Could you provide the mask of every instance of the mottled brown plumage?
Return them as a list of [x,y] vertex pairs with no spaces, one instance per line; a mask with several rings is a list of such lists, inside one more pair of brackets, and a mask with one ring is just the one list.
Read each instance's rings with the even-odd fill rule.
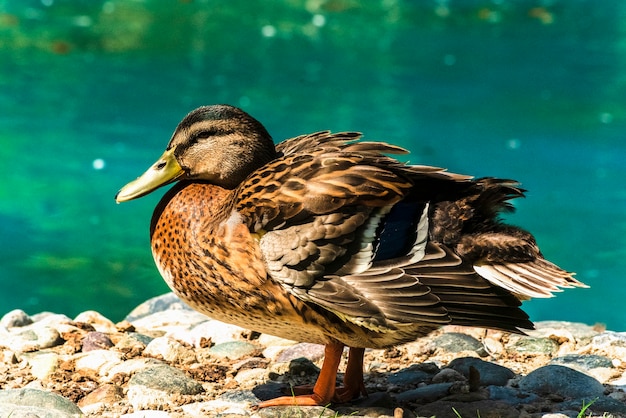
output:
[[[531,233],[499,221],[498,213],[512,210],[509,200],[524,195],[515,181],[491,178],[473,179],[434,167],[403,164],[389,155],[404,153],[403,149],[385,143],[360,141],[360,134],[319,132],[290,139],[275,146],[263,126],[244,112],[231,106],[209,106],[192,111],[178,126],[162,157],[143,175],[119,191],[117,201],[131,200],[173,181],[180,180],[157,205],[151,224],[152,251],[158,268],[171,289],[194,308],[214,318],[273,335],[326,345],[326,360],[312,394],[263,402],[262,406],[292,404],[309,405],[348,400],[364,392],[362,366],[364,347],[383,348],[414,340],[445,324],[486,327],[518,332],[533,325],[520,307],[520,301],[533,297],[547,297],[564,287],[585,286],[566,272],[543,258]],[[343,388],[335,388],[336,372],[344,345],[351,348]]]

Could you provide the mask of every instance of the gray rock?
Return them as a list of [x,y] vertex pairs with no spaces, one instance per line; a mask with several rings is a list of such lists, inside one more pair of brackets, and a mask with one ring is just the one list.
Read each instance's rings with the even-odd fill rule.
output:
[[21,309],[15,309],[5,314],[0,321],[0,326],[7,328],[21,327],[32,324],[33,320]]
[[254,404],[260,401],[259,400],[252,391],[246,390],[230,390],[232,391],[227,391],[223,393],[220,397],[220,399],[230,402],[239,403],[249,403]]
[[586,396],[579,399],[563,402],[562,407],[564,409],[571,409],[575,411],[580,411],[583,405],[591,404],[586,410],[585,417],[592,415],[602,417],[611,415],[618,417],[622,417],[626,416],[626,403],[605,396],[597,397]]
[[[510,418],[520,418],[520,412],[517,408],[504,402],[495,402],[490,400],[468,401],[452,401],[443,400],[417,407],[415,411],[419,417],[454,418],[461,417],[465,418],[470,417],[487,417]],[[539,417],[542,415],[533,415],[533,417]]]
[[115,346],[116,349],[125,354],[128,358],[137,356],[143,352],[146,347],[154,338],[135,332],[125,334],[120,338]]
[[595,379],[585,374],[565,366],[555,365],[549,365],[538,368],[521,379],[518,386],[524,391],[535,393],[539,395],[555,394],[567,398],[592,398],[602,396],[604,392],[604,388],[602,384]]
[[420,383],[430,381],[434,375],[425,371],[418,365],[412,365],[412,366],[394,373],[388,374],[387,379],[388,383],[395,385],[401,386],[405,386],[416,385]]
[[134,374],[129,381],[127,395],[128,401],[136,411],[146,409],[155,409],[159,410],[167,408],[175,403],[175,399],[181,395],[195,395],[201,393],[203,389],[202,385],[194,380],[186,376],[184,372],[173,367],[165,365],[158,365],[145,369],[141,370]]
[[185,310],[192,311],[194,310],[185,303],[173,293],[171,292],[149,299],[136,307],[124,318],[131,323],[146,316],[159,312],[170,310]]
[[208,351],[213,355],[220,357],[228,358],[233,359],[238,359],[243,357],[248,356],[258,350],[258,347],[250,343],[241,341],[229,341],[214,346]]
[[528,404],[537,401],[541,399],[538,395],[522,391],[515,388],[503,386],[488,386],[489,399],[493,400],[502,401],[512,405],[524,404]]
[[607,331],[592,338],[591,343],[591,348],[602,352],[614,358],[622,358],[626,356],[626,332],[617,332]]
[[454,383],[440,383],[421,387],[397,394],[395,397],[398,402],[409,402],[417,400],[421,403],[430,402],[443,398],[449,394],[449,390]]
[[64,341],[56,329],[48,326],[42,326],[36,323],[27,327],[15,328],[21,330],[16,334],[12,333],[6,336],[6,341],[3,341],[3,344],[12,350],[18,352],[22,352],[35,351],[56,346],[65,342]]
[[185,375],[185,373],[178,369],[167,365],[155,365],[139,371],[132,376],[129,382],[129,387],[134,387],[141,386],[166,392],[184,395],[193,395],[201,393],[203,389],[201,384]]
[[550,338],[546,338],[538,337],[540,338],[530,337],[522,337],[514,343],[512,348],[516,351],[521,353],[536,354],[550,354],[555,353],[558,349],[558,344]]
[[82,412],[76,404],[60,395],[47,391],[28,388],[10,389],[0,390],[0,412],[2,412],[2,416],[8,416],[15,417],[20,416],[24,417],[29,416],[43,418],[59,418],[78,417],[82,416]]
[[611,359],[607,357],[599,355],[590,355],[569,354],[562,356],[551,359],[550,364],[556,364],[571,367],[577,370],[586,371],[601,367],[604,368],[612,368],[614,367]]
[[475,338],[467,334],[450,332],[442,335],[434,339],[433,342],[435,346],[451,353],[456,353],[464,351],[473,351],[481,354],[485,351],[482,343]]
[[432,378],[432,383],[456,382],[463,382],[467,381],[467,378],[456,370],[449,368],[444,368]]
[[289,364],[289,374],[292,376],[302,376],[300,377],[309,376],[314,376],[318,374],[320,370],[312,361],[306,358],[300,358],[292,360]]
[[502,386],[506,385],[509,380],[516,376],[512,370],[494,363],[487,362],[477,358],[469,357],[465,357],[463,358],[458,358],[449,363],[448,367],[457,371],[469,379],[469,371],[470,367],[474,367],[479,372],[480,378],[479,382],[481,386],[489,386],[491,385]]

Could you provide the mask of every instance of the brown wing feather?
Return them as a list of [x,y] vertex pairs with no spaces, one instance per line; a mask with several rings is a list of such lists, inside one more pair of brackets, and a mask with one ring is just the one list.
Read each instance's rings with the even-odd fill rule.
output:
[[[335,134],[320,132],[291,139],[277,145],[279,157],[255,172],[236,190],[235,209],[253,233],[257,233],[269,275],[297,297],[333,313],[342,319],[376,331],[390,330],[410,324],[422,324],[427,327],[449,323],[496,328],[512,331],[533,326],[520,307],[520,300],[531,296],[545,296],[561,287],[580,285],[570,275],[543,259],[532,237],[524,231],[500,224],[496,214],[512,209],[507,200],[524,195],[516,182],[491,178],[469,181],[470,177],[450,173],[435,167],[406,165],[384,155],[406,152],[400,148],[383,143],[356,141],[361,134],[351,132]],[[403,199],[415,199],[426,204],[418,229],[418,238],[410,253],[388,260],[374,262],[378,227],[393,205]]]

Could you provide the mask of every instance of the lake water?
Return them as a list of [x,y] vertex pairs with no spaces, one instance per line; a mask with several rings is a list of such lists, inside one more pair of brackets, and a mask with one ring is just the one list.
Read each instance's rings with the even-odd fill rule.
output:
[[621,285],[626,267],[626,4],[620,1],[496,1],[356,1],[352,0],[264,1],[114,1],[6,0],[0,2],[0,152],[3,164],[0,190],[0,314],[18,307],[32,313],[48,310],[73,316],[91,308],[119,321],[139,302],[168,290],[154,266],[149,249],[148,228],[151,212],[164,191],[118,206],[112,198],[121,186],[143,172],[161,153],[178,121],[190,110],[202,104],[227,103],[240,106],[263,122],[276,140],[319,130],[359,130],[368,138],[396,143],[411,150],[410,162],[445,167],[464,174],[518,179],[529,190],[527,199],[515,202],[519,211],[506,219],[535,233],[546,257],[576,274],[592,288],[569,290],[552,299],[525,303],[533,320],[556,319],[607,324],[610,329],[626,331],[626,287]]

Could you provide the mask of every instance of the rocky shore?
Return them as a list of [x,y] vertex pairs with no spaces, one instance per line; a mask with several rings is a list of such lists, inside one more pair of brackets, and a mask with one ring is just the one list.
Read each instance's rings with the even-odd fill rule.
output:
[[324,407],[303,407],[254,409],[257,402],[280,395],[291,386],[314,383],[324,353],[322,346],[295,342],[256,333],[212,320],[190,309],[170,293],[148,301],[132,311],[124,321],[116,324],[94,311],[85,312],[72,319],[62,314],[41,313],[30,316],[19,310],[6,313],[0,321],[0,418],[122,417],[126,418],[195,417],[408,417],[467,418],[524,417],[528,418],[603,417],[626,417],[626,334],[607,331],[598,326],[561,322],[541,322],[527,336],[458,327],[446,327],[426,338],[389,350],[366,351],[366,385],[369,395],[350,404]]

